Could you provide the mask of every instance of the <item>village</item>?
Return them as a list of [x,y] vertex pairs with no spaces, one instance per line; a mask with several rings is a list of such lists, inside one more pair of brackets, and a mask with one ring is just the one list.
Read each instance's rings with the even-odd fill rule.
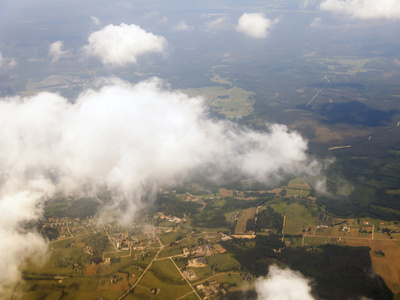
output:
[[[301,247],[310,252],[316,252],[319,246],[325,244],[348,245],[372,245],[371,256],[374,263],[387,264],[397,255],[384,244],[388,241],[400,239],[399,226],[395,223],[385,222],[369,218],[355,219],[340,219],[324,213],[315,203],[308,184],[302,179],[296,179],[285,186],[268,191],[243,191],[220,189],[217,194],[197,195],[187,192],[179,194],[175,191],[159,190],[160,195],[173,199],[178,199],[179,203],[196,203],[197,215],[177,210],[172,214],[167,200],[165,210],[159,210],[142,216],[127,226],[119,224],[118,219],[107,216],[89,216],[85,218],[71,217],[49,217],[38,222],[37,228],[49,241],[50,259],[44,268],[40,269],[31,268],[26,278],[33,280],[54,274],[50,279],[65,287],[80,281],[90,282],[96,278],[96,288],[92,294],[93,298],[105,291],[112,294],[114,299],[123,299],[133,293],[141,297],[173,295],[174,299],[219,299],[224,295],[245,285],[251,287],[254,281],[253,275],[245,271],[241,264],[228,249],[226,245],[239,243],[246,247],[253,246],[257,237],[279,236],[283,244],[271,250],[275,253],[280,253],[287,247]],[[199,222],[198,216],[207,217],[208,210],[217,215],[221,211],[219,218],[224,219],[224,223],[208,224]]]

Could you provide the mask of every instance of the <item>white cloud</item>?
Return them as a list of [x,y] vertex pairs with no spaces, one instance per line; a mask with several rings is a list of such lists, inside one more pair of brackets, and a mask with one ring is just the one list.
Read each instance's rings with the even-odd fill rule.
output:
[[320,9],[325,11],[329,11],[335,13],[348,15],[355,18],[360,19],[400,19],[400,1],[396,0],[330,0],[324,0],[320,5]]
[[0,51],[0,70],[3,69],[10,69],[14,68],[17,64],[17,62],[15,58],[7,58],[3,57],[2,53]]
[[258,296],[258,300],[314,300],[314,298],[311,294],[310,280],[306,278],[299,272],[293,271],[289,269],[281,269],[274,265],[270,266],[268,276],[265,278],[261,278],[257,279],[255,286]]
[[57,41],[51,44],[50,43],[48,55],[51,57],[52,57],[52,62],[56,62],[57,61],[61,58],[66,56],[68,53],[68,51],[64,51],[62,50],[63,46],[63,42],[61,41]]
[[100,19],[94,16],[91,16],[91,19],[94,24],[98,26],[102,23],[101,22]]
[[114,78],[97,90],[87,90],[76,99],[66,99],[56,94],[45,92],[28,98],[14,97],[0,99],[0,143],[8,146],[0,148],[0,230],[2,260],[0,260],[0,286],[17,278],[18,267],[24,258],[43,248],[44,242],[38,235],[31,232],[22,233],[21,222],[36,220],[41,217],[43,202],[57,192],[66,194],[80,191],[82,187],[93,187],[106,186],[115,193],[114,203],[109,207],[119,214],[119,220],[129,222],[142,207],[149,204],[142,201],[144,196],[150,196],[148,191],[160,186],[167,187],[186,181],[193,172],[201,172],[213,178],[221,178],[227,174],[240,174],[266,182],[273,183],[286,174],[295,175],[318,172],[318,165],[306,156],[307,143],[298,133],[288,131],[287,126],[274,124],[269,126],[266,133],[239,127],[228,121],[216,121],[209,119],[202,98],[191,98],[179,92],[169,90],[161,80],[155,79],[132,85]]
[[269,30],[272,29],[275,24],[280,21],[278,19],[272,20],[266,18],[263,14],[259,13],[244,13],[239,19],[237,27],[238,31],[243,33],[247,36],[260,39],[261,38],[265,38],[269,35]]
[[85,53],[89,56],[94,56],[100,59],[103,64],[113,66],[122,66],[131,63],[136,63],[139,56],[149,53],[161,53],[166,49],[167,42],[164,38],[145,31],[137,25],[128,25],[123,23],[119,26],[109,25],[102,29],[91,34],[88,39],[89,44],[84,47]]
[[173,25],[173,30],[176,31],[186,31],[190,29],[190,27],[184,22],[186,21],[180,21],[179,23],[174,26]]

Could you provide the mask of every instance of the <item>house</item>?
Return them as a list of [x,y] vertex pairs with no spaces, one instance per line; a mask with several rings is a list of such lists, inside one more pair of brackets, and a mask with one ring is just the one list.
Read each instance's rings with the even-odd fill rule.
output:
[[190,253],[187,247],[185,247],[181,250],[183,251],[183,255],[188,256]]
[[191,267],[203,267],[207,266],[207,261],[203,256],[202,258],[198,258],[194,259],[188,261],[188,266]]

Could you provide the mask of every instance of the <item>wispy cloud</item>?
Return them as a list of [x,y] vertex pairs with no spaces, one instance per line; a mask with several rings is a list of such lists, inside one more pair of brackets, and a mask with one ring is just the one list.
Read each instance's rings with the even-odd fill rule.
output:
[[176,31],[186,31],[190,29],[190,26],[187,25],[185,21],[180,21],[179,23],[174,26],[173,25],[173,30]]
[[334,13],[347,15],[354,18],[367,20],[370,19],[400,19],[400,1],[396,0],[329,0],[324,0],[320,5],[320,9],[325,11],[329,11]]
[[91,16],[91,19],[93,23],[97,26],[99,26],[101,23],[100,19],[94,16]]
[[0,70],[3,69],[10,69],[14,68],[17,64],[17,60],[14,58],[8,58],[3,56],[1,52],[0,53]]
[[322,27],[322,18],[316,17],[318,18],[313,18],[315,19],[311,22],[310,27],[313,28],[317,28]]
[[218,16],[213,20],[206,22],[206,25],[208,29],[218,29],[223,27],[229,20],[228,16],[224,15],[220,16]]

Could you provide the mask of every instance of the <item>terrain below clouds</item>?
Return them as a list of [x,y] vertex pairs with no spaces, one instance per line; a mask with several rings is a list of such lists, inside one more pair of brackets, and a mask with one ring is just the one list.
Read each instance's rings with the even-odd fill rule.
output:
[[[237,174],[270,183],[276,182],[286,175],[311,174],[319,171],[319,164],[306,156],[307,143],[298,133],[288,131],[286,126],[273,124],[264,132],[251,130],[226,121],[216,121],[209,118],[202,98],[191,98],[180,92],[173,91],[157,78],[133,85],[114,78],[98,90],[87,90],[79,96],[73,104],[67,99],[56,94],[45,92],[28,98],[16,97],[3,98],[0,104],[0,132],[1,142],[10,146],[0,150],[1,168],[5,172],[3,185],[0,191],[2,211],[0,220],[12,218],[12,222],[1,222],[0,232],[4,232],[9,260],[0,266],[8,274],[7,281],[17,280],[15,269],[22,260],[41,248],[44,243],[34,234],[18,234],[21,222],[34,221],[41,217],[43,202],[58,192],[67,194],[79,191],[85,186],[106,186],[114,192],[115,196],[109,208],[120,215],[120,222],[130,223],[137,212],[148,204],[142,201],[157,186],[170,186],[184,182],[193,171],[212,172],[211,180],[219,180],[226,174]],[[21,243],[12,243],[17,237]],[[26,249],[22,255],[19,249]]]

